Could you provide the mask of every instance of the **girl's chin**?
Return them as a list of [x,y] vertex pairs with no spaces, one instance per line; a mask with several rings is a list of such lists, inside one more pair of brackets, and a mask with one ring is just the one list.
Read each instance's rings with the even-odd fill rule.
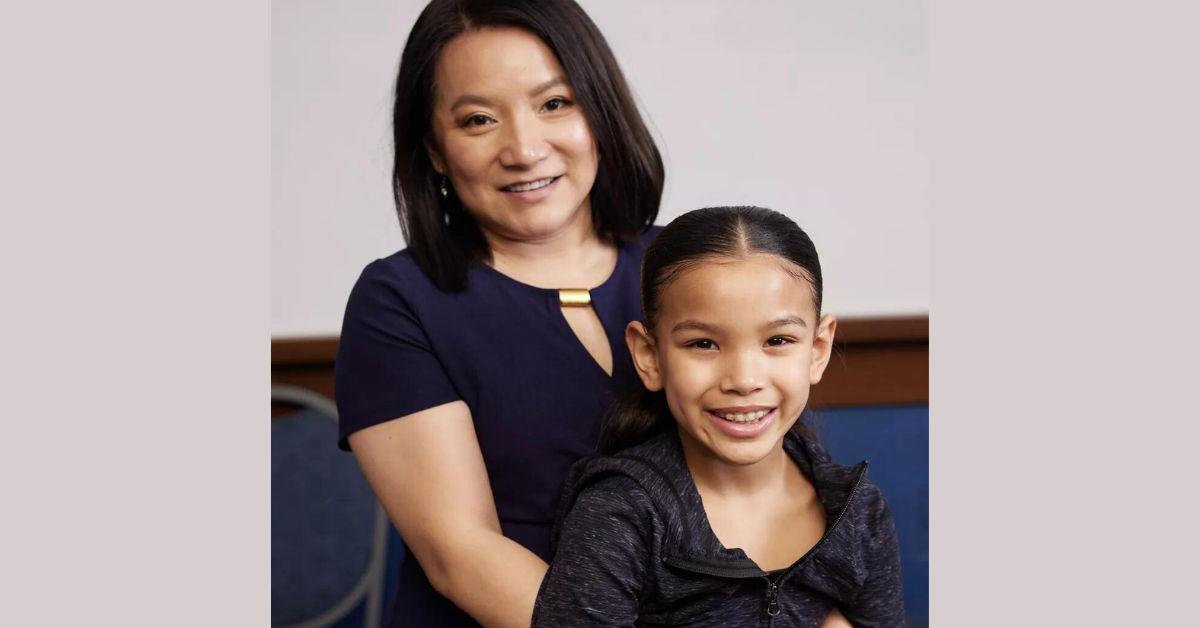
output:
[[707,430],[699,435],[689,435],[689,439],[693,441],[708,458],[726,465],[737,466],[748,466],[760,462],[782,446],[783,433],[764,433],[753,439],[731,438],[721,433]]
[[739,443],[721,443],[717,445],[715,453],[717,458],[727,464],[739,466],[748,466],[759,462],[768,457],[775,449],[780,441],[773,442]]

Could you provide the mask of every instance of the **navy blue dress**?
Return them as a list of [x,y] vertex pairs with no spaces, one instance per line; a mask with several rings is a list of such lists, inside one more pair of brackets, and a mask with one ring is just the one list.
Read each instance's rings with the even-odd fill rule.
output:
[[[638,278],[645,247],[661,228],[652,226],[638,241],[618,244],[618,261],[610,278],[591,291],[592,304],[606,332],[614,360],[611,378],[587,351],[562,315],[557,290],[539,288],[518,282],[481,263],[469,269],[467,289],[459,293],[444,293],[420,270],[406,250],[367,265],[349,297],[336,362],[336,398],[340,419],[340,448],[349,449],[346,437],[357,430],[456,400],[463,400],[470,409],[503,533],[543,559],[550,560],[550,531],[563,483],[573,462],[595,452],[600,418],[617,393],[637,382],[623,334],[628,321],[641,319]],[[411,552],[406,552],[390,622],[392,626],[475,626],[475,622],[432,588]]]

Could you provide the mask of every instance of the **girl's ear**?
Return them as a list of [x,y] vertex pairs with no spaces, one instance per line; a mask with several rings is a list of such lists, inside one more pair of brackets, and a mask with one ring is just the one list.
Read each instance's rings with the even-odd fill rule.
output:
[[656,346],[653,340],[642,323],[638,321],[631,321],[627,326],[625,332],[625,339],[635,367],[639,377],[647,390],[654,392],[662,389],[663,385]]
[[831,355],[837,323],[836,318],[832,315],[825,315],[818,323],[817,329],[813,341],[812,360],[810,364],[810,385],[814,385],[820,382]]

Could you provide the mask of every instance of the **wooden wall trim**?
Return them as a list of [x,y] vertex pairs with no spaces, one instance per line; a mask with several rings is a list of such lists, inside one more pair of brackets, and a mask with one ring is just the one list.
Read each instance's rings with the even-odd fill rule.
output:
[[[813,389],[811,406],[822,407],[928,403],[928,316],[850,319],[840,320],[835,341],[835,353],[821,383]],[[333,398],[333,366],[338,344],[338,337],[307,337],[272,339],[272,382],[298,385]],[[273,415],[283,409],[273,407]]]
[[[928,344],[928,316],[912,316],[907,317],[865,318],[850,318],[839,320],[836,342],[841,345],[879,344],[888,343],[915,343]],[[272,340],[272,366],[287,365],[332,363],[337,352],[338,340],[336,336],[304,337],[276,338]]]
[[834,343],[849,344],[871,344],[892,342],[911,343],[928,343],[928,316],[911,316],[909,317],[863,318],[850,318],[839,321]]
[[332,364],[335,358],[339,340],[337,336],[331,337],[283,338],[272,340],[272,367],[308,364]]

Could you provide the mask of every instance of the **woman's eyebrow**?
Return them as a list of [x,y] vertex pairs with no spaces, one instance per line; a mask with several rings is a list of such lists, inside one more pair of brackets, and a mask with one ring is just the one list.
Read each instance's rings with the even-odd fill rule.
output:
[[485,97],[471,94],[464,94],[454,101],[449,110],[454,110],[466,104],[473,104],[483,106],[494,106],[495,102],[492,100]]
[[[496,102],[491,99],[482,96],[471,94],[464,94],[457,98],[451,105],[450,110],[454,110],[464,105],[471,104],[488,107],[495,106]],[[557,86],[568,86],[569,84],[564,76],[560,76],[548,80],[537,85],[528,92],[529,96],[533,97]]]
[[566,78],[562,76],[558,76],[542,83],[536,86],[528,92],[530,97],[536,96],[556,86],[569,86]]

